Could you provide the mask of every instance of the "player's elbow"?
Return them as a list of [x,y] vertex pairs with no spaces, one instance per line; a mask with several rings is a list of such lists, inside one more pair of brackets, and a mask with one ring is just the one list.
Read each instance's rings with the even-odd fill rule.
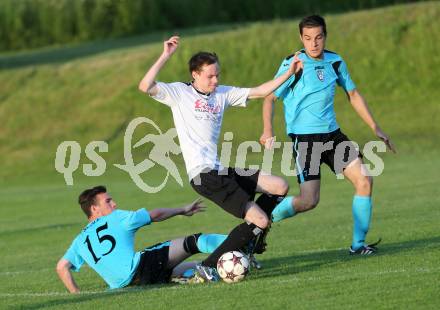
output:
[[346,93],[348,98],[351,102],[355,101],[362,96],[360,94],[357,90],[358,89],[354,89],[350,91],[347,91]]
[[141,81],[138,86],[139,91],[140,91],[145,94],[146,93],[150,95],[150,96],[154,96],[157,94],[157,90],[156,85],[155,83],[150,83],[143,81]]
[[61,267],[58,263],[55,269],[55,270],[58,275],[61,280],[62,278],[62,276],[65,272],[65,268]]
[[276,98],[273,92],[271,93],[266,96],[265,96],[264,100],[264,104],[272,104],[275,100]]
[[63,269],[63,264],[61,260],[59,261],[58,262],[56,266],[56,271],[59,271]]
[[158,222],[163,220],[163,213],[161,209],[155,209],[151,211],[149,211],[150,217],[152,222]]
[[59,260],[56,266],[56,271],[58,274],[62,274],[63,273],[67,270],[69,269],[69,264],[67,260],[62,259],[60,260]]
[[138,90],[144,93],[148,90],[147,89],[146,86],[141,82],[143,81],[141,81],[138,86]]

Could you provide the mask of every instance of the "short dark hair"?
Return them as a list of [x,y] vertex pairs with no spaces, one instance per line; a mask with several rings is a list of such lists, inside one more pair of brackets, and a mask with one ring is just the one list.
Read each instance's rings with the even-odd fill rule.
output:
[[301,36],[303,33],[303,29],[306,28],[322,27],[325,36],[327,36],[326,24],[324,18],[318,15],[312,15],[310,16],[305,17],[300,21],[299,25],[299,29]]
[[102,193],[106,193],[107,191],[105,186],[96,186],[92,188],[84,190],[79,196],[78,201],[79,205],[80,204],[81,208],[88,218],[90,218],[91,214],[91,206],[95,204],[96,204],[96,197],[97,195]]
[[219,59],[216,53],[206,52],[201,51],[203,52],[199,52],[192,56],[188,63],[190,73],[194,72],[192,71],[200,72],[202,67],[205,65],[210,65],[215,63],[219,63]]

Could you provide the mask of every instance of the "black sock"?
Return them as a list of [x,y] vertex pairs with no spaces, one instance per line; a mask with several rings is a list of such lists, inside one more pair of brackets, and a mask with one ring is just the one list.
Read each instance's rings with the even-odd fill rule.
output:
[[[261,194],[255,202],[266,214],[270,220],[272,217],[272,212],[279,203],[284,199],[286,195],[279,195]],[[250,252],[261,254],[266,251],[266,237],[270,229],[270,225],[269,227],[265,229],[263,233],[253,240],[253,246]]]
[[198,238],[200,237],[201,233],[197,233],[199,234],[195,234],[185,237],[183,244],[184,249],[187,253],[191,254],[195,254],[200,253],[199,249],[197,245]]
[[229,251],[239,250],[246,245],[258,235],[262,232],[262,229],[253,224],[242,223],[234,228],[229,234],[227,238],[221,245],[202,262],[202,265],[215,268],[218,260],[220,256]]
[[280,196],[280,195],[261,194],[256,201],[255,201],[258,206],[265,212],[269,219],[271,219],[271,214],[274,209],[278,204],[280,202],[285,198],[285,195]]

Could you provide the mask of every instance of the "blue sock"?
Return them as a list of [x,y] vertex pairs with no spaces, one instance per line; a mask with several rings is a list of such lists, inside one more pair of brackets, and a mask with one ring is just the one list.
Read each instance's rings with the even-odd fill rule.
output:
[[354,223],[353,228],[353,232],[352,249],[356,250],[364,245],[365,238],[368,231],[371,217],[372,205],[370,196],[359,196],[355,195],[353,200],[352,209],[353,219]]
[[295,211],[293,205],[293,196],[289,196],[285,198],[275,207],[275,208],[272,212],[272,221],[274,222],[278,222],[286,218],[287,218],[291,217],[295,215]]
[[182,277],[189,278],[193,277],[195,273],[195,270],[191,268],[192,269],[188,269],[183,272]]
[[217,234],[204,234],[200,235],[197,241],[197,246],[200,252],[205,253],[212,253],[227,237],[227,235]]

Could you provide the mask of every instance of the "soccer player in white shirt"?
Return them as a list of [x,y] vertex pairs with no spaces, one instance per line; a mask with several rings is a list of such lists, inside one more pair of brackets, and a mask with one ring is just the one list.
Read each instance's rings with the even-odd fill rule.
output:
[[[190,182],[196,192],[214,202],[226,211],[237,217],[246,221],[235,227],[230,233],[227,238],[198,268],[201,275],[208,281],[214,281],[218,279],[215,268],[218,259],[225,252],[244,248],[254,240],[258,239],[268,227],[270,221],[269,217],[273,209],[280,199],[285,196],[288,190],[288,183],[280,177],[260,174],[259,171],[251,171],[247,170],[241,173],[233,168],[225,168],[221,166],[217,154],[217,145],[225,109],[231,106],[246,106],[247,99],[263,98],[275,90],[301,67],[301,62],[296,56],[289,68],[285,73],[274,79],[252,88],[243,88],[219,85],[220,65],[216,53],[200,52],[192,57],[189,62],[189,70],[194,80],[190,83],[177,82],[173,83],[156,82],[156,76],[167,61],[175,52],[179,44],[179,36],[174,36],[164,42],[164,49],[157,61],[152,65],[139,84],[139,89],[161,103],[165,104],[171,108],[176,129]],[[263,194],[254,202],[254,197],[257,192]]]

